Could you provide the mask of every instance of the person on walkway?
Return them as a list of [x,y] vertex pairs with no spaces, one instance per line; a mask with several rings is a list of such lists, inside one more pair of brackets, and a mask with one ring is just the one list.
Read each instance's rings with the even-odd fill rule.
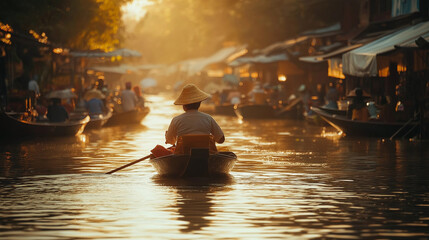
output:
[[256,84],[250,93],[248,94],[250,99],[251,103],[255,104],[260,105],[266,104],[267,100],[267,97],[265,92],[260,83],[256,83]]
[[38,77],[36,74],[28,83],[28,90],[34,92],[35,98],[39,97],[40,95],[40,91],[38,83],[37,84]]
[[136,94],[131,90],[132,86],[130,81],[125,84],[126,88],[126,89],[121,92],[121,100],[122,110],[125,112],[135,110],[137,105],[138,100]]
[[325,85],[323,84],[317,84],[317,88],[316,86],[317,92],[317,105],[320,106],[324,106],[326,102],[325,100],[326,96],[326,92]]
[[190,134],[196,134],[211,135],[216,143],[223,143],[225,140],[224,134],[217,122],[209,115],[198,111],[201,103],[203,101],[210,97],[210,95],[202,91],[196,86],[192,84],[188,84],[183,88],[181,93],[174,103],[176,105],[183,105],[184,113],[173,118],[169,126],[165,136],[166,140],[166,144],[170,144],[175,145],[179,137]]
[[326,108],[337,109],[338,109],[338,105],[337,102],[339,99],[339,94],[333,82],[331,82],[330,81],[329,86],[326,96],[327,103],[325,106]]
[[299,88],[298,89],[298,93],[301,99],[303,106],[304,109],[303,113],[308,113],[310,110],[310,104],[311,96],[309,91],[305,84],[301,84]]
[[70,118],[66,110],[61,104],[61,99],[57,98],[52,98],[51,101],[53,103],[49,106],[48,107],[47,118],[48,118],[50,122],[63,122]]

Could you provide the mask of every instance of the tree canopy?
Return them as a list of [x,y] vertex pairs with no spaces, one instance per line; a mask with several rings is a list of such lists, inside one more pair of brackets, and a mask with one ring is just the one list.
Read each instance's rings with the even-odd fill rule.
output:
[[99,49],[108,50],[120,44],[122,31],[121,13],[120,6],[129,0],[39,0],[35,1],[31,0],[2,0],[0,3],[0,21],[11,26],[16,31],[26,33],[32,30],[40,34],[45,33],[51,43],[60,47],[65,47],[83,49]]
[[262,48],[274,42],[284,40],[306,30],[323,27],[339,21],[340,14],[332,13],[336,10],[341,11],[342,0],[211,0],[153,0],[154,4],[149,8],[146,15],[136,26],[128,36],[127,45],[142,52],[148,61],[163,62],[174,62],[182,59],[205,56],[220,48],[226,42],[241,44],[248,44],[249,48]]

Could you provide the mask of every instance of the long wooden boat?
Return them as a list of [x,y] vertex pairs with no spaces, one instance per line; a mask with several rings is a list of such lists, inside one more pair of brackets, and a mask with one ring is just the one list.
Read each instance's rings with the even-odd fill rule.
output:
[[368,121],[364,121],[352,120],[342,115],[331,114],[324,111],[318,108],[312,107],[311,109],[332,126],[338,130],[342,132],[347,136],[361,136],[374,137],[389,138],[393,136],[396,137],[405,137],[409,135],[415,134],[416,128],[418,124],[417,122],[394,122]]
[[294,99],[287,105],[278,107],[278,108],[275,113],[276,117],[284,119],[301,119],[304,117],[303,114],[302,100],[300,97]]
[[112,116],[112,111],[111,113],[110,111],[105,114],[94,115],[90,115],[90,120],[87,125],[86,124],[85,130],[98,129],[99,129],[104,126],[107,122]]
[[229,104],[225,105],[215,105],[215,114],[219,115],[230,116],[236,116],[234,109],[234,104]]
[[[160,176],[171,177],[212,177],[228,175],[234,166],[237,160],[237,156],[232,152],[220,152],[216,154],[208,154],[208,149],[194,149],[192,154],[188,155],[169,155],[151,159],[150,162],[154,167]],[[196,152],[196,150],[200,150],[203,152]]]
[[342,110],[330,108],[323,106],[318,106],[320,107],[316,107],[330,114],[333,114],[345,116],[347,115],[347,110]]
[[241,119],[261,119],[274,118],[276,117],[276,113],[274,109],[271,105],[255,105],[251,104],[247,105],[248,104],[244,105],[238,105],[234,108],[235,112],[236,115]]
[[90,120],[89,115],[83,118],[75,121],[57,122],[41,122],[25,121],[14,117],[10,114],[0,111],[0,127],[1,137],[9,138],[20,137],[24,136],[27,137],[41,137],[64,136],[72,136],[77,135],[83,132],[86,125]]
[[112,115],[105,124],[104,126],[113,126],[127,124],[138,124],[147,116],[150,111],[149,107],[145,107],[145,108],[125,112],[117,113],[113,113]]

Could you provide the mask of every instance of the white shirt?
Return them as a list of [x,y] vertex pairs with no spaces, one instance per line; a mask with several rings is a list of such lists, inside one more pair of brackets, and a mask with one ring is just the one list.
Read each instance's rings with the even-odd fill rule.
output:
[[121,102],[123,110],[124,111],[130,111],[135,109],[136,107],[137,102],[137,98],[135,94],[132,90],[130,90],[126,89],[128,90],[123,90],[121,94]]
[[28,86],[28,90],[33,91],[35,92],[36,96],[40,95],[39,87],[37,81],[36,81],[33,79],[29,81]]
[[166,143],[175,144],[177,140],[177,137],[188,134],[209,134],[213,135],[215,141],[219,141],[224,135],[223,131],[221,129],[215,120],[209,115],[205,113],[200,112],[197,110],[188,110],[188,111],[180,115],[173,118],[168,129],[166,133]]

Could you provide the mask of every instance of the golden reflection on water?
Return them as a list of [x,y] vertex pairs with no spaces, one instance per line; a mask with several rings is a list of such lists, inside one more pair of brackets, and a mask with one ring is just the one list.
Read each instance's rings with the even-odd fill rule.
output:
[[164,133],[172,117],[183,112],[180,106],[175,106],[169,97],[161,96],[147,96],[151,112],[140,125],[112,127],[91,131],[79,136],[70,138],[28,140],[1,146],[0,183],[0,238],[21,239],[51,238],[58,239],[88,238],[93,239],[273,239],[300,239],[329,238],[350,239],[377,238],[429,238],[429,183],[427,179],[429,152],[424,143],[415,142],[385,141],[374,139],[344,139],[339,137],[336,130],[325,127],[312,126],[302,122],[283,120],[243,120],[239,123],[235,117],[213,115],[225,131],[226,143],[219,146],[226,146],[238,155],[239,161],[229,177],[222,179],[160,179],[149,162],[144,161],[110,175],[104,173],[147,155],[156,144],[164,145]]

